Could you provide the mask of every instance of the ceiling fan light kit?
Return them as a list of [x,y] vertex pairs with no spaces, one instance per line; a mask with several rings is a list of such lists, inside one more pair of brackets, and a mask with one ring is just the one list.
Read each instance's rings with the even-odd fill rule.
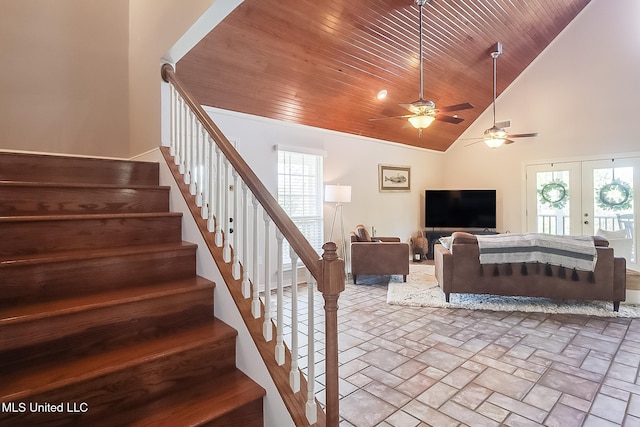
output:
[[517,134],[508,134],[504,127],[510,126],[510,121],[502,122],[499,127],[496,122],[497,73],[497,59],[502,53],[502,45],[500,42],[496,42],[494,48],[490,53],[493,63],[493,101],[492,105],[493,115],[493,126],[490,128],[484,131],[483,139],[486,145],[491,148],[497,148],[505,144],[509,144],[515,142],[510,138],[533,137],[538,136],[538,133]]
[[435,117],[427,114],[422,115],[415,115],[408,118],[409,121],[412,126],[417,129],[424,129],[428,127],[435,119]]
[[399,104],[413,114],[392,117],[370,118],[370,121],[382,120],[396,118],[408,119],[409,123],[419,131],[418,136],[420,137],[423,129],[427,128],[436,120],[443,121],[448,123],[457,124],[465,120],[456,116],[451,116],[440,114],[443,112],[450,112],[474,108],[472,104],[468,103],[463,103],[449,106],[438,109],[434,101],[424,99],[423,44],[423,6],[431,1],[429,0],[413,0],[418,7],[419,13],[419,57],[420,61],[419,66],[420,80],[419,99],[409,104]]
[[492,148],[497,148],[503,145],[507,140],[507,132],[503,128],[499,128],[495,126],[491,128],[484,131],[484,141],[486,145]]

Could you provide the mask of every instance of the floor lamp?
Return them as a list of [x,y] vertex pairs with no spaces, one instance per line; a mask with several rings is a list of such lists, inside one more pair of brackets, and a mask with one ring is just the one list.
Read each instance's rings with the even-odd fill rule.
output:
[[348,262],[348,254],[346,250],[346,243],[344,230],[343,213],[342,209],[343,207],[343,203],[349,203],[351,200],[351,186],[333,185],[325,185],[325,201],[328,202],[335,203],[335,209],[331,229],[330,240],[333,241],[333,237],[338,211],[340,215],[340,226],[341,246],[343,258],[345,262],[345,272],[348,278],[348,272],[347,268]]

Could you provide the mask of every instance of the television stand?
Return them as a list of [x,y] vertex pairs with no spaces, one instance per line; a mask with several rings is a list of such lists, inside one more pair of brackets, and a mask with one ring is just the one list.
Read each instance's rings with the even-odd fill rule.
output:
[[473,231],[469,230],[464,230],[460,230],[446,231],[429,230],[425,230],[425,235],[427,239],[428,243],[428,251],[426,255],[428,260],[434,260],[434,246],[436,242],[439,238],[444,237],[450,236],[453,232],[458,231],[463,231],[467,232],[471,234],[480,235],[487,235],[498,234],[496,231],[482,230]]

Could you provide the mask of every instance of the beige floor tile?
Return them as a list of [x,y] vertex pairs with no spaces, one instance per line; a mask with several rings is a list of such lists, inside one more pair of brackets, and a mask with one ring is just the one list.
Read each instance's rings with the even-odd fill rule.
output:
[[475,372],[462,367],[459,367],[450,373],[441,380],[444,383],[452,386],[458,389],[462,389],[474,379],[479,375]]
[[440,411],[445,414],[465,424],[465,425],[483,427],[498,427],[499,423],[479,413],[460,405],[453,401],[448,401],[441,407]]
[[411,359],[400,365],[391,371],[392,374],[404,379],[408,379],[423,371],[427,367],[424,363],[414,359]]
[[403,406],[411,400],[411,397],[403,393],[378,382],[374,381],[364,387],[363,389],[375,396],[379,397],[381,399],[397,408],[399,408]]
[[547,412],[533,406],[520,401],[498,393],[493,393],[488,399],[487,401],[493,404],[509,411],[525,417],[526,418],[541,423],[547,417]]
[[560,392],[538,384],[532,388],[523,400],[523,402],[544,410],[549,412],[560,398],[562,394]]
[[549,427],[578,427],[582,425],[586,416],[585,412],[580,411],[572,407],[561,404],[557,404],[553,409],[546,420],[545,425]]
[[509,411],[505,409],[486,401],[477,408],[477,412],[495,421],[500,422],[504,421],[510,413]]
[[409,361],[407,357],[383,348],[380,348],[360,356],[358,359],[364,362],[388,372]]
[[417,360],[445,372],[450,372],[464,363],[465,359],[454,354],[434,348],[432,348],[416,356]]
[[534,384],[533,382],[520,378],[492,368],[489,368],[481,373],[474,381],[474,383],[496,392],[503,394],[517,400],[521,399],[527,394]]
[[533,421],[517,414],[511,412],[505,421],[500,425],[507,427],[542,427],[543,425],[539,423]]
[[402,408],[406,413],[410,414],[423,422],[425,426],[440,427],[456,427],[460,424],[458,421],[448,416],[429,406],[414,400],[413,400]]
[[438,382],[417,397],[416,399],[421,402],[432,407],[437,409],[454,396],[459,390],[444,383]]
[[355,426],[362,427],[371,427],[377,425],[396,411],[396,408],[375,396],[363,390],[360,390],[347,396],[341,400],[340,409],[340,416],[345,419]]
[[612,397],[601,394],[598,394],[594,401],[591,409],[591,413],[599,417],[615,423],[621,424],[624,418],[625,412],[627,405],[626,401],[619,400]]
[[394,427],[414,427],[419,426],[421,422],[416,418],[406,412],[402,411],[398,411],[387,418],[385,422]]
[[[387,282],[375,285],[348,285],[339,300],[339,337],[341,389],[341,427],[377,426],[382,427],[434,427],[489,425],[537,425],[570,427],[609,426],[640,427],[640,319],[606,318],[528,313],[509,313],[440,308],[391,306],[386,304]],[[320,344],[316,349],[316,391],[320,402],[324,402],[324,349]],[[317,298],[315,310],[319,328],[323,327],[322,298]],[[307,366],[307,346],[300,350],[300,366]],[[306,342],[306,325],[302,324],[299,342]]]
[[628,407],[629,414],[640,418],[640,395],[635,394],[631,394],[629,401],[629,409]]
[[554,369],[552,369],[543,376],[539,382],[541,384],[555,390],[572,395],[585,400],[592,400],[595,396],[598,387],[598,383],[564,373]]
[[454,396],[451,400],[467,408],[474,410],[484,402],[493,392],[486,388],[472,383],[467,385],[458,393]]
[[396,389],[413,398],[415,398],[437,382],[437,380],[433,378],[420,374],[416,374],[402,383],[396,387]]

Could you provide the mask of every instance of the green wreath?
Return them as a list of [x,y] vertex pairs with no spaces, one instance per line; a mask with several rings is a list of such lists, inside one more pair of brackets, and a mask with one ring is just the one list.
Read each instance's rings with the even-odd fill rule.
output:
[[618,179],[614,179],[610,183],[602,185],[597,191],[596,201],[598,206],[604,210],[617,211],[627,210],[632,208],[633,193],[631,186],[627,183]]
[[566,183],[560,179],[556,179],[543,185],[538,191],[539,199],[541,203],[546,204],[555,209],[562,209],[566,206],[569,196]]

